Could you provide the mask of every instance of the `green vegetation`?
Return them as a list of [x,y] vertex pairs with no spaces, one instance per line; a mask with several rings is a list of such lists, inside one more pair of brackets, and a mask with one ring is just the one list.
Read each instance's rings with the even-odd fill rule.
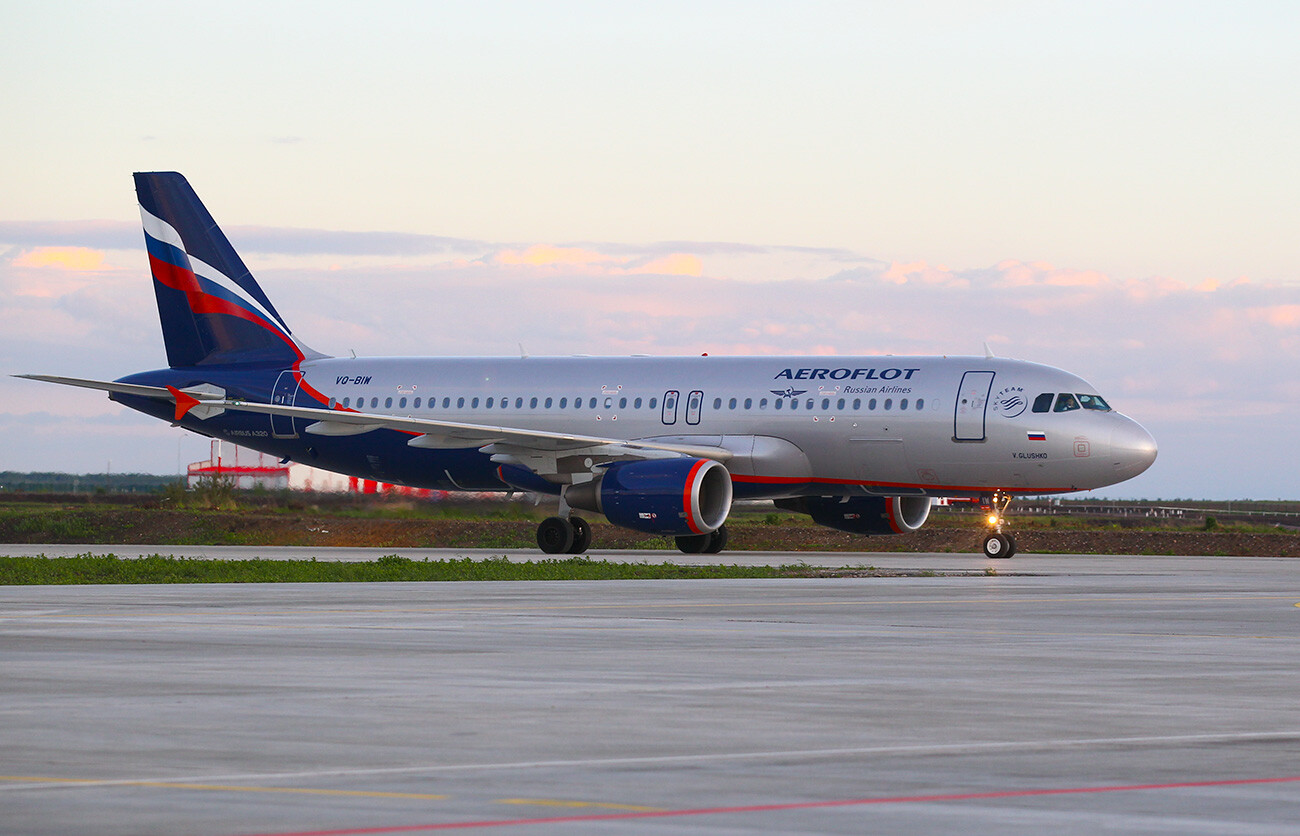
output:
[[415,561],[392,553],[370,562],[345,562],[306,560],[221,560],[182,558],[154,554],[136,559],[86,553],[71,557],[0,557],[0,585],[57,584],[264,583],[537,580],[689,579],[716,578],[761,578],[810,576],[816,573],[805,565],[784,567],[721,565],[707,566],[681,566],[670,563],[653,564],[621,563],[577,557],[516,562],[500,557]]

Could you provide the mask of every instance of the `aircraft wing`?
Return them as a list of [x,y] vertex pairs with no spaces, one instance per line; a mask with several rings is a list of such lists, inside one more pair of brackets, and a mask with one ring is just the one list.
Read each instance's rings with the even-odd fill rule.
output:
[[457,449],[477,446],[499,463],[518,464],[553,482],[561,475],[590,470],[587,458],[601,464],[622,460],[684,456],[726,462],[734,454],[722,447],[564,433],[542,430],[371,413],[272,404],[229,398],[214,387],[202,386],[180,389],[45,375],[24,374],[17,377],[174,402],[177,422],[192,410],[199,418],[208,418],[225,410],[285,416],[314,422],[301,429],[311,435],[333,436],[356,435],[383,428],[411,434],[410,447]]

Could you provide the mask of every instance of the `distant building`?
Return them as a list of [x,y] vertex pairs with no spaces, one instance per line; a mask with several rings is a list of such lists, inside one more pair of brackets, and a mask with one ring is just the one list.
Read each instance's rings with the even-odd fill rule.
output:
[[290,487],[291,466],[281,463],[275,458],[214,439],[211,443],[210,459],[190,464],[187,469],[187,487],[194,488],[207,479],[230,480],[237,489],[247,490],[259,487],[269,490],[282,490]]

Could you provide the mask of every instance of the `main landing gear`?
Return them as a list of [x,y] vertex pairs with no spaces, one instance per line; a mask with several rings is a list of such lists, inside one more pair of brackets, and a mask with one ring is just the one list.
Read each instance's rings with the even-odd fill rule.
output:
[[1011,497],[998,491],[990,497],[981,497],[981,509],[985,516],[985,522],[989,530],[983,541],[983,552],[988,559],[1009,559],[1016,553],[1017,547],[1014,537],[1003,529],[1005,512],[1011,501]]
[[[549,554],[583,554],[591,545],[592,531],[588,522],[579,517],[572,515],[566,518],[559,516],[547,518],[539,526],[537,532],[537,543],[543,552]],[[728,541],[728,533],[725,524],[709,534],[681,536],[675,538],[676,545],[681,552],[688,554],[718,554],[724,549]]]
[[592,533],[590,525],[582,518],[574,516],[567,517],[549,517],[539,525],[537,532],[537,542],[543,552],[549,554],[583,554],[591,544]]
[[696,535],[675,536],[676,545],[681,552],[688,554],[717,554],[724,550],[728,540],[728,534],[725,524],[711,533]]

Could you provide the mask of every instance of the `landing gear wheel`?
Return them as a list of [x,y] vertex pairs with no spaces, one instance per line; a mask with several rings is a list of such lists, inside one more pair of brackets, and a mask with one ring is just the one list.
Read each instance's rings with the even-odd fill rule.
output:
[[537,532],[537,542],[543,552],[549,554],[560,554],[569,553],[573,547],[575,539],[575,528],[568,520],[561,517],[552,517],[544,520],[539,526]]
[[678,549],[682,552],[688,554],[716,554],[721,552],[725,547],[728,541],[727,529],[723,526],[713,532],[706,534],[676,536],[675,541]]
[[678,550],[686,554],[698,554],[705,553],[711,537],[710,533],[700,535],[684,535],[675,537],[675,542]]
[[1015,540],[1008,535],[1000,533],[991,533],[983,540],[983,551],[986,557],[993,559],[1008,559],[1015,553]]
[[582,554],[589,548],[592,538],[592,531],[588,522],[579,517],[571,516],[568,521],[573,529],[574,535],[573,542],[568,550],[568,554]]

